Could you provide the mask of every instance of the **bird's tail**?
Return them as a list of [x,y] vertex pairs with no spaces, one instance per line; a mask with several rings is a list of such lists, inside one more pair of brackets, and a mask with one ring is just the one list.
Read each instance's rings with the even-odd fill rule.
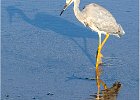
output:
[[125,33],[121,25],[119,24],[118,23],[119,28],[119,32],[118,33],[119,37],[123,36]]

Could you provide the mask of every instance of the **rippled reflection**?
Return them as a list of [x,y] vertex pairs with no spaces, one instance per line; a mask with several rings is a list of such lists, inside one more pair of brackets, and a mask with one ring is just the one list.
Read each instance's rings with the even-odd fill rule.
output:
[[[117,82],[114,83],[111,87],[107,87],[106,83],[104,82],[102,82],[104,81],[100,79],[101,73],[102,73],[101,66],[98,66],[98,69],[96,71],[96,77],[97,89],[98,87],[97,93],[93,94],[95,95],[90,95],[92,96],[92,100],[117,100],[117,96],[121,87],[121,83],[117,81]],[[104,88],[104,89],[100,91],[101,84]]]
[[112,87],[102,90],[101,91],[99,94],[97,93],[93,95],[90,96],[92,96],[92,100],[117,100],[117,96],[121,87],[121,83],[119,82],[115,82],[112,86]]

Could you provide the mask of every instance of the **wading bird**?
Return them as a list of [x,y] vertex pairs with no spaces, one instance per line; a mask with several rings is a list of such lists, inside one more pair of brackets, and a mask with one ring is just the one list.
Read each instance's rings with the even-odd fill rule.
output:
[[[101,6],[97,4],[93,3],[90,4],[85,6],[85,8],[81,11],[79,8],[80,0],[66,0],[66,3],[61,13],[60,12],[60,16],[68,7],[70,5],[74,2],[74,13],[77,19],[83,24],[87,27],[88,27],[93,31],[97,32],[99,36],[99,43],[97,52],[96,57],[96,75],[98,90],[100,90],[100,82],[98,82],[100,79],[99,65],[102,63],[102,60],[101,60],[103,56],[101,53],[101,51],[105,43],[109,37],[109,35],[114,35],[118,37],[120,37],[126,33],[124,31],[120,24],[118,24],[112,14],[107,10]],[[106,35],[106,36],[103,41],[102,43],[101,39],[101,35],[103,34]]]
[[[99,43],[97,52],[96,57],[96,70],[98,66],[98,65],[102,63],[102,62],[101,58],[104,56],[101,53],[102,48],[105,43],[107,40],[109,36],[110,35],[114,35],[118,37],[120,37],[126,33],[124,31],[120,24],[117,23],[115,19],[110,12],[101,6],[97,4],[93,3],[90,4],[85,6],[85,7],[81,12],[79,8],[80,0],[66,0],[66,3],[61,13],[60,12],[60,16],[61,16],[63,12],[67,9],[68,6],[74,2],[74,13],[77,19],[83,24],[87,27],[88,27],[93,31],[97,32],[99,37]],[[101,41],[101,34],[105,34],[106,36],[102,43]]]

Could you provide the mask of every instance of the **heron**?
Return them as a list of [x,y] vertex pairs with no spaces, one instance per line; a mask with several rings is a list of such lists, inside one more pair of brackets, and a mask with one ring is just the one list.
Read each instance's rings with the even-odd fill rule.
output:
[[[66,3],[60,14],[61,17],[62,14],[68,7],[69,6],[74,2],[74,9],[73,7],[74,13],[75,15],[78,20],[83,24],[84,24],[84,26],[88,27],[93,31],[97,32],[99,37],[99,42],[97,51],[96,55],[96,68],[98,67],[97,65],[101,64],[102,63],[102,59],[103,55],[102,56],[101,51],[105,43],[109,37],[110,35],[114,35],[115,36],[120,37],[125,34],[125,33],[121,25],[117,23],[116,19],[113,16],[110,12],[103,7],[95,3],[92,3],[85,6],[82,11],[79,8],[80,0],[66,0]],[[101,36],[102,34],[106,35],[103,41],[101,41]]]
[[[125,34],[125,33],[121,25],[117,23],[116,19],[113,16],[110,12],[103,7],[95,3],[92,3],[87,5],[82,9],[84,10],[80,10],[79,8],[80,2],[80,0],[66,0],[66,3],[60,14],[60,17],[64,11],[74,2],[74,8],[73,6],[74,13],[77,19],[83,24],[84,24],[84,26],[88,27],[93,31],[97,32],[99,37],[98,47],[96,55],[96,76],[97,80],[99,80],[99,76],[100,76],[99,70],[98,68],[101,63],[102,65],[102,60],[103,56],[101,52],[101,51],[103,47],[110,35],[114,35],[115,36],[120,37]],[[102,42],[101,37],[102,34],[106,35],[105,36],[104,40]],[[98,84],[98,88],[99,88],[99,84]],[[99,83],[100,82],[96,82],[98,83]]]

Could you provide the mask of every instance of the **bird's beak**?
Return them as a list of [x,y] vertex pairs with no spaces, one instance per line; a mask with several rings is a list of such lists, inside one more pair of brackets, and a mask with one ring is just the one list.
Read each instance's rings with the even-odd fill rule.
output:
[[67,9],[69,5],[72,5],[70,4],[74,1],[72,0],[68,0],[68,2],[66,2],[66,3],[60,14],[60,16],[61,16],[63,12]]
[[68,5],[69,4],[65,4],[65,5],[60,14],[60,17],[66,9],[67,9]]

